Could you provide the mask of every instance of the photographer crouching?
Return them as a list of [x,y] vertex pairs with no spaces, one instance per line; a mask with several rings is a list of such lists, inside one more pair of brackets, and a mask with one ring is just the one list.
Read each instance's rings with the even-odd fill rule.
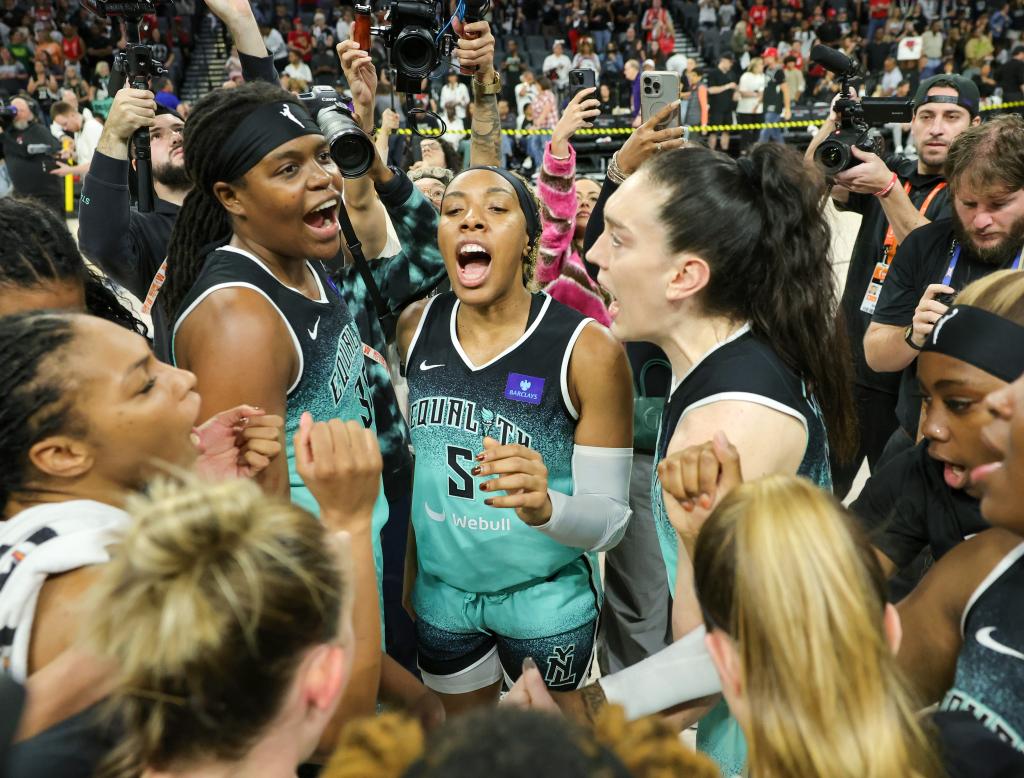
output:
[[[889,268],[901,243],[914,229],[949,215],[950,205],[943,168],[952,141],[971,126],[980,123],[978,87],[971,80],[955,74],[942,74],[923,81],[915,95],[911,132],[920,158],[914,160],[898,155],[880,156],[852,145],[850,164],[835,174],[831,195],[838,208],[862,214],[863,218],[850,260],[841,305],[853,356],[860,447],[853,461],[845,463],[832,462],[836,496],[845,497],[865,456],[873,469],[898,425],[896,412],[900,377],[898,373],[877,373],[868,366],[864,353],[863,341]],[[835,134],[842,118],[834,109],[807,149],[806,158],[813,159],[819,146]],[[846,96],[842,91],[833,106]]]
[[0,139],[0,144],[15,194],[34,197],[65,218],[63,186],[63,179],[50,173],[58,167],[58,158],[61,152],[61,144],[50,132],[48,126],[38,120],[26,98],[17,97],[11,100],[4,118]]

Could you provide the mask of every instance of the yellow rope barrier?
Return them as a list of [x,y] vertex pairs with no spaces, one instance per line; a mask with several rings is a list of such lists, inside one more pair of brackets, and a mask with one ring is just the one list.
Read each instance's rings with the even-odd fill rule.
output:
[[[824,117],[797,121],[784,121],[767,123],[717,125],[688,125],[684,127],[694,133],[703,134],[717,132],[751,131],[769,128],[802,128],[823,122]],[[615,127],[611,128],[588,128],[577,130],[575,135],[594,135],[598,136],[617,135],[631,135],[634,131],[633,127]],[[502,134],[512,136],[549,135],[552,130],[531,128],[529,129],[501,130]],[[995,105],[981,107],[980,111],[990,111],[1011,108],[1024,107],[1024,101],[1014,101]],[[470,135],[472,130],[449,130],[443,134],[457,135]],[[441,134],[433,128],[419,132],[425,136],[437,136]],[[405,135],[412,135],[411,129],[399,129],[395,133]]]

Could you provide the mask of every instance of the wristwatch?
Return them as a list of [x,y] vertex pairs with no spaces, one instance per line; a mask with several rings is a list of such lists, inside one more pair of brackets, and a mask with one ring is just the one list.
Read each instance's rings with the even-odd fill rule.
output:
[[497,71],[493,71],[493,80],[488,83],[483,83],[474,75],[472,81],[474,93],[484,95],[491,95],[500,93],[502,85],[500,75]]
[[923,347],[916,344],[913,340],[914,331],[913,328],[913,324],[908,325],[905,331],[905,336],[904,340],[910,347],[917,351],[921,351]]

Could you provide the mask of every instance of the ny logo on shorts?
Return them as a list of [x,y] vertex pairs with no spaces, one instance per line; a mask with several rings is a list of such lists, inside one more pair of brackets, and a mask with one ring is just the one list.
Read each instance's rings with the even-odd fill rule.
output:
[[547,669],[544,680],[549,687],[571,685],[576,683],[576,672],[571,672],[575,653],[575,644],[571,644],[565,647],[559,646],[553,647],[553,654],[547,658]]

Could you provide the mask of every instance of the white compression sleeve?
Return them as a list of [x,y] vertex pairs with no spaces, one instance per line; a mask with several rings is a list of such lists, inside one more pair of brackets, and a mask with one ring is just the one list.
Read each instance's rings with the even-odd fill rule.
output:
[[704,642],[706,631],[705,626],[700,626],[657,653],[632,666],[598,680],[608,702],[622,705],[629,720],[653,714],[691,700],[698,699],[721,691],[720,681]]
[[622,537],[631,512],[628,504],[632,454],[631,448],[610,448],[575,445],[572,458],[573,492],[571,496],[551,489],[547,490],[552,504],[552,514],[547,523],[534,528],[562,544],[592,551],[602,551],[614,547]]

